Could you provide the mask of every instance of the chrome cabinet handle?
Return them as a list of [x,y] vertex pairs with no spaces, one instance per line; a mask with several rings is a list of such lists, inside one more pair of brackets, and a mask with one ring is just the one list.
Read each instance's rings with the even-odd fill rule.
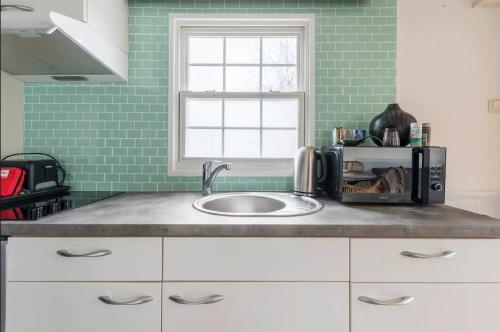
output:
[[366,296],[362,296],[358,298],[358,299],[363,302],[375,305],[405,305],[410,303],[414,301],[414,297],[408,296],[401,297],[396,299],[386,300],[380,300],[374,299]]
[[404,251],[400,253],[400,254],[407,257],[414,258],[428,259],[437,258],[450,258],[456,255],[456,251],[445,251],[440,253],[434,254],[422,254],[410,251]]
[[174,295],[169,297],[170,300],[174,302],[179,304],[190,305],[195,305],[210,304],[218,302],[223,300],[225,296],[219,295],[213,295],[206,298],[201,299],[197,300],[189,300],[185,299],[180,296],[176,295]]
[[57,254],[63,257],[100,257],[109,255],[112,253],[111,250],[103,249],[101,250],[97,250],[86,253],[80,254],[76,254],[72,253],[67,250],[57,250]]
[[8,4],[6,5],[2,5],[0,6],[0,10],[2,11],[7,8],[10,8],[19,10],[23,11],[32,12],[34,11],[34,8],[29,6],[23,5]]
[[153,297],[149,296],[142,296],[132,300],[128,301],[116,301],[111,298],[112,297],[106,296],[99,296],[98,299],[102,302],[109,305],[138,305],[146,303],[153,301]]

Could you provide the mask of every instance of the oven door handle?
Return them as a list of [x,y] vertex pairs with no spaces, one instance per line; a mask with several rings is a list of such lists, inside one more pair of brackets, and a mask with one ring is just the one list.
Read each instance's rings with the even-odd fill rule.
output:
[[320,150],[316,150],[318,151],[315,151],[315,158],[320,161],[321,172],[317,179],[317,183],[320,187],[321,186],[323,185],[326,179],[327,175],[327,162],[325,154]]
[[412,148],[412,176],[411,193],[411,197],[412,201],[420,204],[424,204],[428,203],[428,190],[427,185],[429,174],[428,166],[430,157],[429,149],[421,148]]

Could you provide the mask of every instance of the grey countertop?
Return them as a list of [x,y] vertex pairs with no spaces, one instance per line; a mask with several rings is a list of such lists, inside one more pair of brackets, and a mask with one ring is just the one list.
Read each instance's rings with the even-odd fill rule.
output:
[[188,237],[192,236],[207,237],[227,236],[240,237],[394,237],[423,238],[500,238],[500,220],[443,205],[425,206],[410,205],[406,206],[382,205],[346,205],[327,198],[320,199],[325,205],[323,209],[315,214],[291,217],[233,217],[210,215],[195,210],[191,205],[201,195],[197,193],[126,193],[79,208],[36,221],[1,221],[1,235],[14,236],[42,236],[47,237],[96,236],[165,237],[171,236]]

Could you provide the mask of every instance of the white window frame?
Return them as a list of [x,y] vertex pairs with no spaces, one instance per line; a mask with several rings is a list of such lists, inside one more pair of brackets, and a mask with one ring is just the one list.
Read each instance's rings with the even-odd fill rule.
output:
[[[190,95],[196,96],[197,92],[181,92],[188,89],[180,84],[187,81],[184,77],[186,47],[183,43],[184,37],[182,32],[202,27],[207,30],[208,35],[213,28],[228,27],[251,27],[255,29],[263,28],[267,31],[270,27],[277,30],[281,27],[292,27],[303,32],[300,35],[302,46],[298,55],[301,60],[297,65],[298,87],[299,92],[276,92],[271,96],[282,97],[291,96],[296,97],[300,95],[301,103],[299,126],[299,145],[314,145],[315,138],[314,121],[315,98],[314,87],[315,60],[314,37],[314,14],[245,15],[235,14],[183,14],[171,13],[169,17],[169,90],[168,113],[169,132],[168,137],[168,176],[192,176],[201,174],[201,165],[211,158],[182,158],[184,145],[184,134],[182,130],[183,118],[180,109],[183,99]],[[276,158],[254,159],[234,158],[224,159],[233,163],[232,170],[224,175],[233,176],[290,176],[292,172],[293,159]],[[234,97],[248,96],[257,98],[264,94],[257,92],[241,93],[237,92]],[[220,93],[214,92],[212,98],[221,97]],[[223,96],[228,97],[229,92],[225,92]],[[265,93],[266,97],[270,97],[269,93]]]

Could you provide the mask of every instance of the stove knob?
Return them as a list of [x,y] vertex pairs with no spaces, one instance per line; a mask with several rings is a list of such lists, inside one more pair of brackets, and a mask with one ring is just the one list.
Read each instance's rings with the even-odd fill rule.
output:
[[45,211],[44,206],[37,206],[39,207],[34,207],[29,209],[29,213],[30,219],[31,219],[35,220],[43,217],[44,215],[45,217]]
[[68,199],[64,199],[60,201],[61,205],[61,211],[67,210],[72,208],[72,200]]
[[51,214],[57,213],[57,212],[61,211],[62,205],[62,203],[60,202],[52,202],[47,204],[48,209],[48,213]]
[[443,190],[443,186],[439,183],[434,183],[431,185],[431,189],[432,189],[439,192]]

